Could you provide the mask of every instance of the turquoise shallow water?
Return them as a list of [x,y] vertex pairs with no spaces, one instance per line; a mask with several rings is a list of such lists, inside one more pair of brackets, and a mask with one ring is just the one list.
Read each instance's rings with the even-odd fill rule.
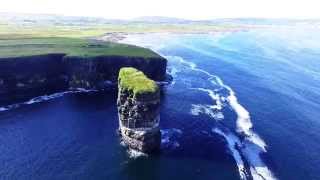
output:
[[66,92],[37,98],[25,103],[0,107],[0,179],[160,179],[261,179],[320,179],[320,146],[319,121],[320,103],[320,55],[320,33],[315,29],[286,28],[242,32],[194,35],[177,35],[159,34],[130,36],[126,42],[149,47],[160,53],[169,60],[168,72],[173,78],[172,83],[164,87],[161,113],[162,145],[160,154],[147,156],[128,151],[120,143],[116,131],[118,125],[116,105],[116,89],[100,92]]

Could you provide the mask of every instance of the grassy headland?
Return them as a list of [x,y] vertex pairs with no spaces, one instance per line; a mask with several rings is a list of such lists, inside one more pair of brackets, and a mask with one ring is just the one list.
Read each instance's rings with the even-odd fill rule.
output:
[[6,34],[0,34],[0,58],[38,55],[56,53],[63,53],[69,56],[79,56],[83,57],[92,56],[117,56],[140,57],[148,58],[153,57],[158,57],[160,56],[148,49],[143,48],[131,45],[100,41],[81,38],[63,37],[36,37],[28,35]]
[[[158,55],[147,49],[121,44],[99,41],[96,39],[105,40],[116,39],[128,33],[159,33],[163,32],[180,33],[203,33],[221,31],[232,31],[246,29],[248,26],[229,24],[230,23],[216,24],[211,22],[197,21],[199,22],[187,21],[169,21],[137,20],[132,21],[118,20],[110,20],[99,18],[77,17],[72,17],[52,15],[13,14],[0,13],[0,57],[10,57],[36,55],[51,53],[65,53],[71,56],[89,56],[112,55],[150,57],[158,57]],[[100,37],[111,37],[106,39]]]

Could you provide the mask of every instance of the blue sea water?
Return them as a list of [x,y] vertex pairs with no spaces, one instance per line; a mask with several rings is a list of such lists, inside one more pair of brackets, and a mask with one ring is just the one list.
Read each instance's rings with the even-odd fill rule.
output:
[[320,63],[320,33],[318,29],[296,28],[276,28],[227,33],[181,35],[167,34],[147,34],[130,36],[124,41],[151,48],[168,59],[168,72],[174,80],[163,88],[161,115],[162,146],[159,154],[147,156],[127,149],[122,146],[117,135],[118,124],[116,105],[116,88],[101,92],[91,91],[66,92],[38,98],[22,103],[0,108],[0,179],[137,179],[142,180],[161,179],[255,179],[315,180],[320,179]]

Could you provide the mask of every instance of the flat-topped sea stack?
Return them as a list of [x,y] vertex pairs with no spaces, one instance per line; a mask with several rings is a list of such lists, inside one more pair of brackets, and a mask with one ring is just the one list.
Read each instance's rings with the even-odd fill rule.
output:
[[134,68],[129,67],[120,69],[118,80],[118,98],[117,102],[119,117],[119,130],[123,141],[129,148],[146,153],[152,153],[160,149],[161,135],[159,127],[160,115],[160,93],[158,85],[154,81],[150,79],[142,72]]

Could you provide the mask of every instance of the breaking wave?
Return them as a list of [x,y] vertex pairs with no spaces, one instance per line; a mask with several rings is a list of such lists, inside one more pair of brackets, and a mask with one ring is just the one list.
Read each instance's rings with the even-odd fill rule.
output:
[[24,105],[29,105],[37,103],[39,103],[61,97],[67,94],[81,93],[90,92],[94,92],[97,90],[89,90],[81,88],[77,88],[77,89],[61,92],[56,93],[49,95],[45,95],[36,97],[29,100],[25,102],[13,104],[1,107],[0,108],[0,112],[5,111],[6,111],[18,108]]
[[[227,105],[237,114],[236,124],[237,126],[236,130],[237,134],[235,134],[229,130],[227,134],[221,130],[216,128],[212,130],[212,132],[220,135],[225,138],[233,157],[236,162],[241,179],[247,179],[249,173],[254,180],[258,180],[262,179],[267,180],[272,180],[276,179],[263,161],[260,156],[261,153],[266,152],[266,144],[259,136],[259,135],[252,131],[253,125],[251,121],[249,112],[239,103],[235,93],[230,86],[224,84],[221,78],[202,69],[198,68],[196,64],[189,62],[178,56],[166,56],[166,58],[180,61],[184,65],[188,66],[190,70],[202,73],[206,75],[208,80],[213,86],[218,88],[213,89],[203,88],[190,88],[192,89],[207,93],[213,101],[213,105],[193,104],[190,113],[194,115],[206,114],[210,117],[216,120],[223,120],[222,108]],[[244,161],[249,164],[248,170],[246,169]],[[228,93],[223,93],[225,91]]]
[[236,162],[238,168],[239,174],[241,179],[246,180],[247,178],[247,173],[245,167],[245,165],[240,153],[237,149],[237,147],[240,143],[240,141],[238,137],[232,134],[227,135],[221,130],[217,128],[213,128],[212,131],[213,132],[218,134],[224,137],[226,140],[228,144],[228,147],[232,153],[233,156]]
[[190,112],[193,115],[197,116],[201,114],[205,114],[216,120],[220,120],[224,119],[224,116],[222,112],[216,110],[216,105],[208,105],[196,104],[192,104],[192,106]]
[[[205,114],[219,122],[223,119],[223,113],[220,111],[226,106],[230,107],[237,115],[236,124],[237,127],[235,132],[231,131],[221,123],[218,124],[224,127],[221,130],[217,128],[212,129],[212,132],[222,136],[226,141],[238,168],[239,174],[241,179],[245,180],[251,177],[255,180],[274,180],[276,179],[272,173],[263,161],[260,156],[261,153],[267,152],[266,147],[266,143],[252,130],[253,126],[250,117],[250,113],[239,103],[235,93],[231,87],[223,83],[223,81],[217,76],[197,67],[195,63],[187,61],[179,56],[165,56],[172,64],[168,67],[173,69],[167,72],[174,77],[186,68],[193,71],[206,75],[208,81],[216,88],[190,88],[192,89],[207,93],[213,101],[213,105],[193,104],[190,111],[191,114],[197,116],[201,114]],[[127,41],[132,44],[138,44],[141,46],[145,46],[145,42],[134,40],[135,41]],[[151,48],[159,53],[159,48],[155,47],[153,42],[152,44],[147,44],[147,47]],[[171,141],[166,138],[166,134],[165,133],[163,139],[163,144]],[[217,119],[217,117],[218,111],[222,114],[219,114]],[[199,53],[207,53],[202,51]]]

